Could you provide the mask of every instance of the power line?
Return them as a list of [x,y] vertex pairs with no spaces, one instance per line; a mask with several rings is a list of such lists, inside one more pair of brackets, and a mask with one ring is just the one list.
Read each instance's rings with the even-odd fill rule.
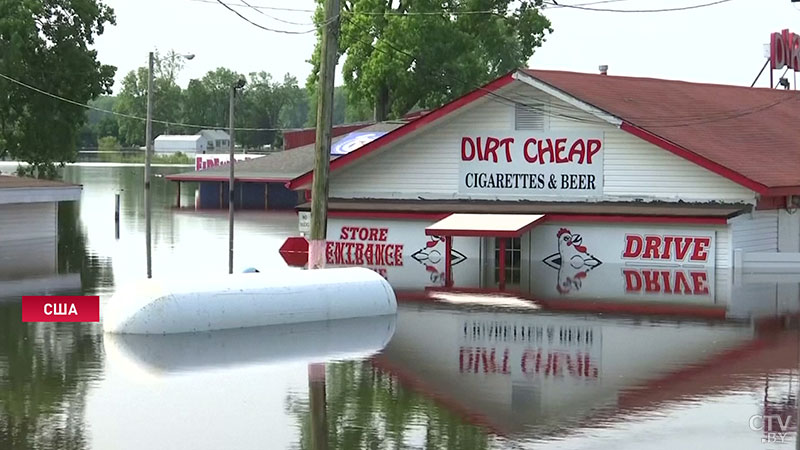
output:
[[[278,11],[293,12],[314,13],[315,11],[311,9],[293,8],[281,7],[277,7],[258,5],[253,5],[252,8],[264,10],[271,10]],[[218,2],[215,0],[189,0],[200,3],[216,4]],[[247,4],[235,3],[229,3],[230,6],[239,6],[244,7],[248,6]]]
[[[502,12],[491,10],[435,11],[413,11],[405,12],[388,10],[380,12],[370,11],[343,11],[342,15],[384,16],[432,16],[455,15],[502,15]],[[274,7],[250,3],[244,0],[240,0],[241,3],[226,2],[226,5],[232,7],[246,7],[260,12],[263,10],[269,10],[291,12],[297,13],[301,12],[306,13],[313,13],[316,11],[311,9],[292,8]],[[275,20],[294,25],[311,25],[314,23],[298,23],[284,20],[271,16],[266,16]],[[189,0],[200,3],[217,4],[219,0]],[[628,1],[626,0],[604,0],[607,1]]]
[[601,8],[595,8],[578,5],[562,4],[552,0],[545,1],[545,4],[559,8],[568,8],[582,10],[586,11],[601,12],[632,13],[652,13],[671,12],[691,10],[712,6],[729,2],[733,0],[721,0],[700,4],[669,8],[649,9],[623,9]]
[[[25,83],[1,73],[0,78],[7,80],[25,88],[41,94],[72,105],[120,117],[146,122],[147,118],[96,107],[86,103],[81,103],[43,90]],[[216,125],[201,125],[153,119],[150,122],[171,126],[177,126],[189,128],[206,129],[214,129],[225,128],[224,126]],[[290,129],[276,128],[255,128],[243,127],[241,128],[234,128],[235,131],[284,131]]]
[[311,26],[316,25],[312,22],[308,22],[302,23],[298,22],[290,21],[270,15],[266,13],[260,8],[253,5],[249,3],[245,0],[240,1],[246,6],[260,14],[273,20],[284,23],[292,25],[305,26]]
[[243,20],[256,27],[266,31],[284,34],[289,34],[296,35],[312,33],[317,31],[317,27],[309,29],[310,30],[300,31],[282,30],[266,27],[251,20],[221,0],[216,0],[219,4],[235,14]]

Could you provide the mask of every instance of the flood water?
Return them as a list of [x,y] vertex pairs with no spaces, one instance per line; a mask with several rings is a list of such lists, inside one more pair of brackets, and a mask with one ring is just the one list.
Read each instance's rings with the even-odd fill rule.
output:
[[[104,336],[98,324],[22,324],[20,295],[40,293],[100,295],[102,306],[118,288],[145,277],[145,248],[141,166],[82,166],[66,167],[64,180],[84,185],[82,201],[60,205],[58,243],[32,246],[19,254],[18,272],[0,275],[0,449],[302,449],[419,448],[440,449],[537,448],[550,449],[797,449],[799,332],[793,321],[766,321],[781,295],[762,299],[762,293],[797,289],[796,279],[731,287],[741,300],[729,306],[727,318],[690,318],[659,315],[594,313],[562,310],[524,298],[489,296],[473,292],[401,299],[397,317],[171,336]],[[153,185],[153,272],[156,277],[191,277],[201,282],[205,275],[227,273],[228,211],[175,210],[176,186],[157,176]],[[236,212],[235,272],[253,266],[264,272],[285,265],[277,250],[287,237],[298,233],[294,212]],[[119,231],[114,228],[114,194],[123,198]],[[185,184],[181,204],[194,204],[194,188]],[[162,175],[191,169],[159,166],[153,173]],[[799,305],[783,305],[779,308],[797,311]]]

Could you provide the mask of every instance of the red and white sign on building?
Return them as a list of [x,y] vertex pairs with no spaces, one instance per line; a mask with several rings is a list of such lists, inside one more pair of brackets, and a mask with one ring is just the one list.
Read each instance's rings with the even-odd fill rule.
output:
[[770,46],[771,69],[781,69],[787,66],[795,72],[800,71],[800,35],[790,32],[787,28],[780,32],[771,33]]
[[562,225],[544,225],[533,229],[531,263],[534,277],[538,282],[533,287],[535,293],[544,297],[609,298],[639,300],[660,300],[679,299],[683,302],[711,302],[714,298],[714,277],[716,233],[713,229],[689,229],[666,227],[616,227],[588,224],[566,224]]
[[[223,165],[227,165],[230,161],[230,154],[200,154],[195,156],[195,171],[203,170]],[[235,161],[242,161],[257,158],[264,155],[252,154],[234,154]]]
[[539,133],[527,131],[479,132],[462,136],[460,144],[459,194],[487,194],[501,196],[523,196],[527,198],[539,196],[598,197],[603,193],[603,133],[594,132],[570,133]]

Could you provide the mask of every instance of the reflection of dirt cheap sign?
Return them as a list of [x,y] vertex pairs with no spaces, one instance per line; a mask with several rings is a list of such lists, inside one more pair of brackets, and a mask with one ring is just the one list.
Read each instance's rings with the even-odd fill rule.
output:
[[598,196],[602,194],[603,174],[603,133],[593,132],[576,134],[558,133],[537,134],[529,132],[516,131],[512,132],[484,132],[462,136],[460,144],[460,173],[459,192],[463,194],[488,194],[522,196]]

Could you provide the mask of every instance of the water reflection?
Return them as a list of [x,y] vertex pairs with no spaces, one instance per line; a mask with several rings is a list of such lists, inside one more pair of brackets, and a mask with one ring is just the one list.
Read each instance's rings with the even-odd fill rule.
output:
[[[552,448],[556,449],[777,448],[763,445],[767,416],[786,422],[797,414],[798,370],[798,323],[770,319],[798,310],[798,278],[745,274],[740,280],[722,271],[657,274],[631,271],[609,264],[598,266],[577,285],[570,274],[548,266],[522,268],[519,283],[498,294],[492,265],[473,257],[454,267],[456,288],[444,288],[436,248],[423,241],[407,245],[410,254],[426,249],[426,260],[391,268],[386,272],[402,300],[396,323],[352,323],[345,327],[242,330],[189,337],[103,337],[97,325],[21,324],[19,296],[36,290],[98,294],[104,303],[116,287],[144,277],[144,217],[140,167],[68,167],[65,179],[85,185],[81,202],[62,205],[59,216],[60,240],[1,254],[7,260],[0,273],[0,341],[0,449],[283,448]],[[174,210],[176,188],[159,176],[153,182],[154,271],[157,275],[201,279],[207,273],[227,273],[227,212]],[[254,265],[264,271],[285,265],[277,252],[285,237],[297,234],[294,213],[237,212],[237,271]],[[114,194],[123,189],[119,239],[114,231]],[[193,189],[184,184],[182,204],[192,204]],[[58,289],[42,281],[50,278],[70,281]],[[155,168],[160,175],[184,169]]]
[[221,370],[268,365],[322,362],[335,359],[364,359],[383,349],[395,331],[395,315],[264,327],[166,335],[140,335],[108,334],[104,336],[105,350],[111,364],[121,364],[140,372],[154,375],[211,370]]
[[87,393],[101,372],[101,338],[94,326],[83,324],[21,324],[21,303],[0,302],[0,448],[12,450],[17,449],[80,449],[89,448],[90,437],[83,416],[86,406]]

